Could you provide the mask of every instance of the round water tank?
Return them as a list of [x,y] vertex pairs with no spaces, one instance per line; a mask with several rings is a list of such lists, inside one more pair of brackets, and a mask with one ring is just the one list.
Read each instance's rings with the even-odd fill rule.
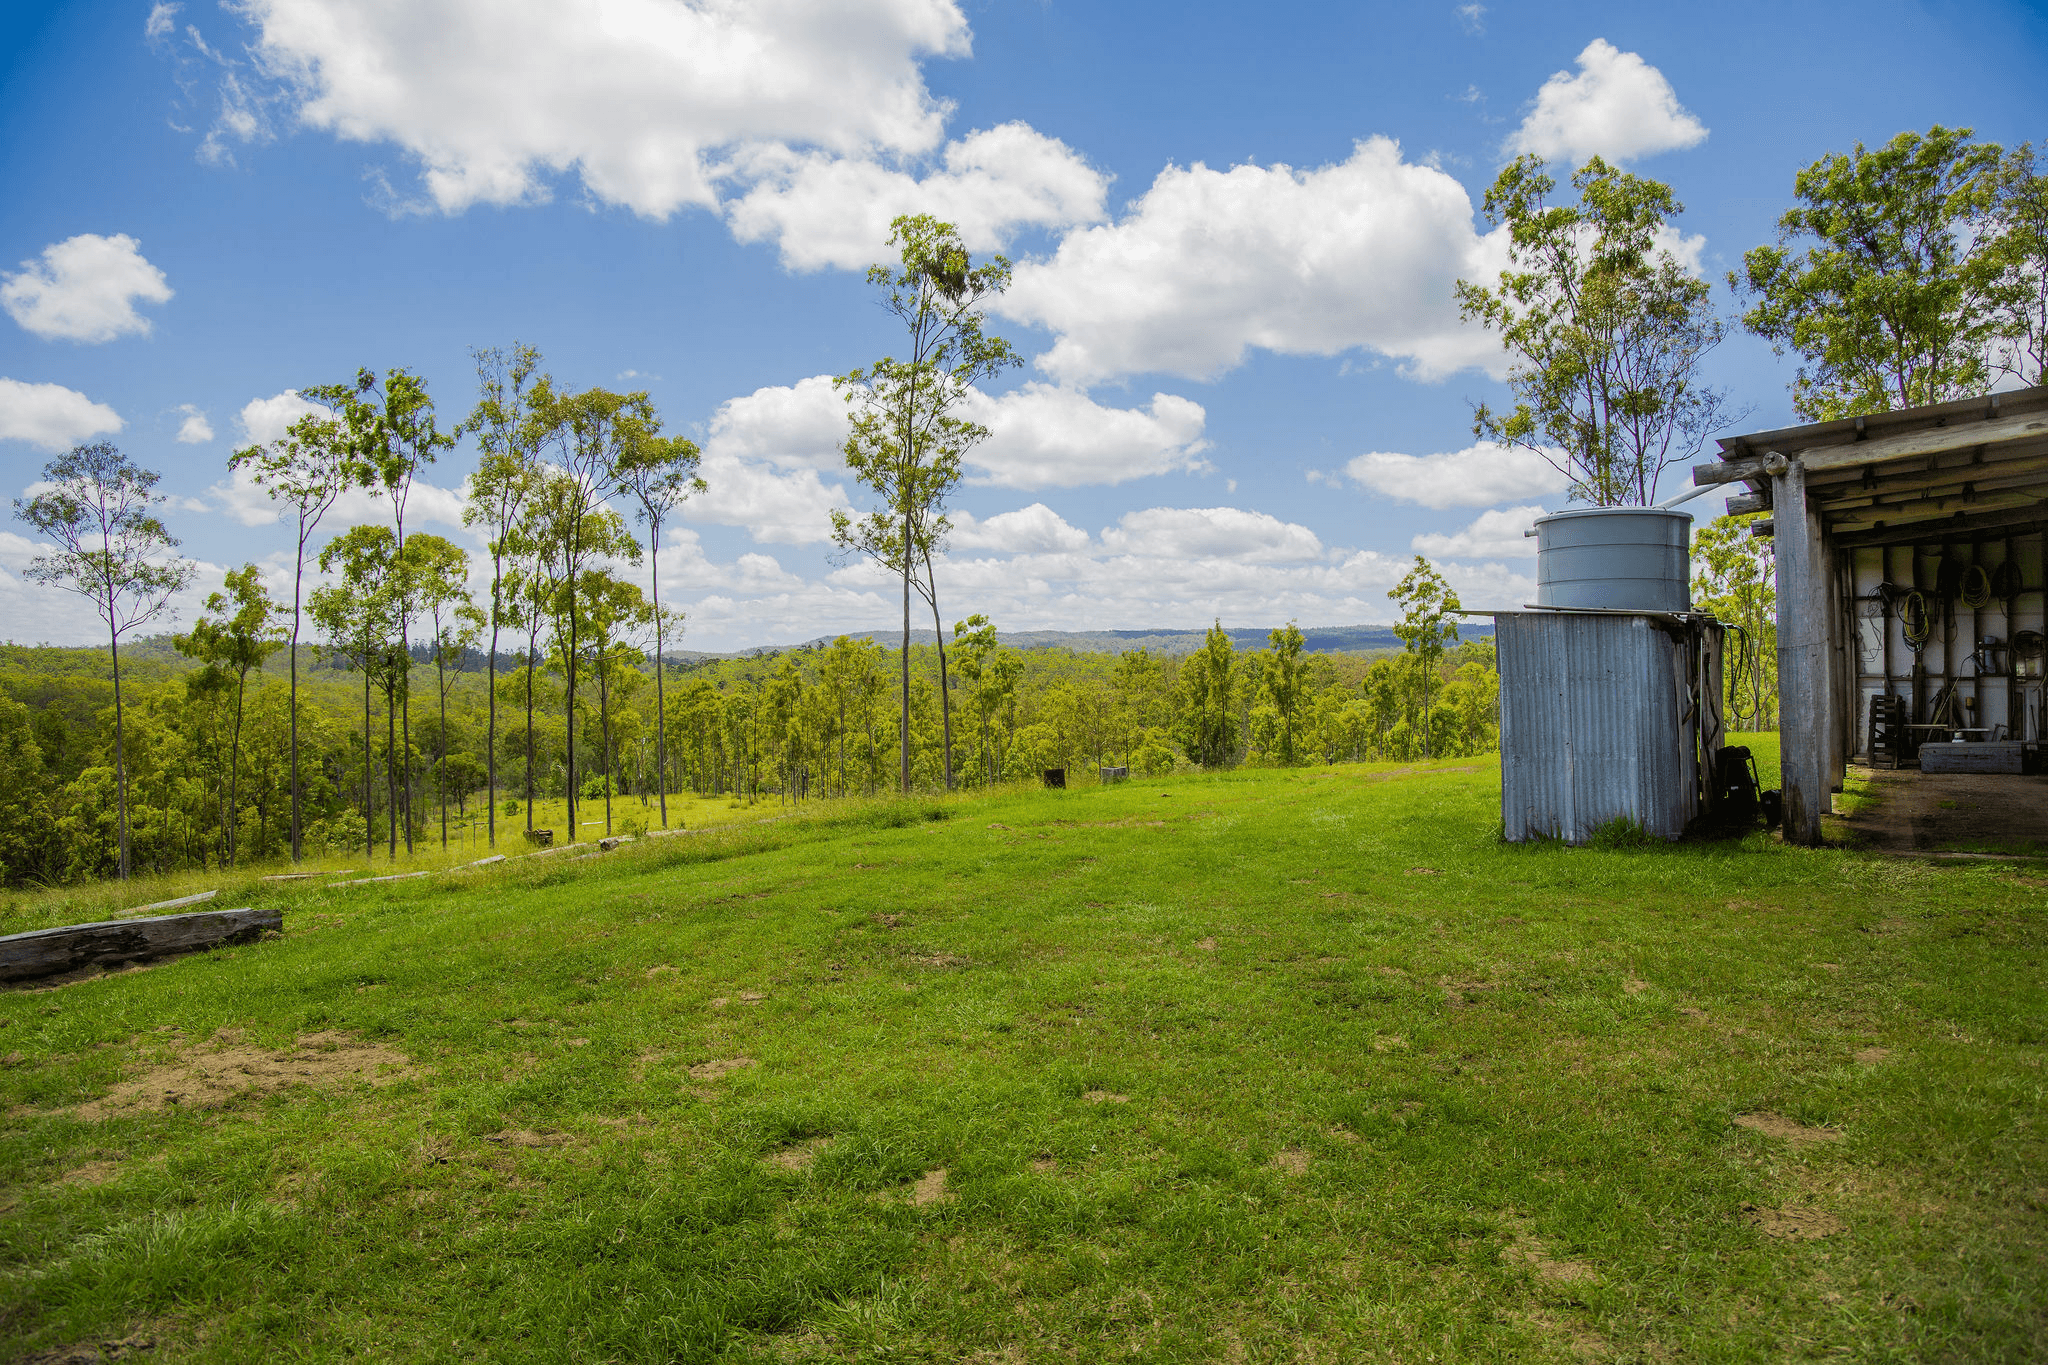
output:
[[1537,606],[1677,612],[1689,611],[1689,514],[1674,510],[1630,507],[1574,509],[1551,514],[1535,521],[1538,537]]

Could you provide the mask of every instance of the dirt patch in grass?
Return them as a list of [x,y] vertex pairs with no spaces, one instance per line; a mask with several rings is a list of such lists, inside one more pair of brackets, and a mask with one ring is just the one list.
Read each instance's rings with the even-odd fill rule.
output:
[[937,1168],[927,1173],[916,1182],[912,1190],[911,1201],[914,1207],[928,1207],[948,1200],[953,1197],[947,1188],[947,1172],[945,1168]]
[[1297,1147],[1289,1147],[1275,1154],[1270,1164],[1285,1175],[1298,1176],[1306,1174],[1310,1161],[1309,1153]]
[[1117,1104],[1128,1104],[1130,1096],[1098,1089],[1092,1089],[1083,1093],[1082,1098],[1090,1104],[1112,1103]]
[[1789,1206],[1778,1208],[1766,1208],[1746,1203],[1742,1208],[1745,1219],[1766,1235],[1785,1240],[1816,1240],[1844,1231],[1844,1224],[1832,1214],[1810,1207]]
[[819,1153],[830,1144],[832,1138],[821,1136],[795,1146],[787,1147],[769,1154],[764,1159],[767,1164],[788,1172],[803,1172],[811,1167]]
[[145,1329],[120,1339],[111,1339],[31,1353],[20,1358],[21,1365],[98,1365],[102,1362],[140,1359],[144,1354],[153,1352],[158,1343],[159,1333],[153,1329]]
[[544,1149],[562,1145],[568,1140],[564,1134],[546,1134],[524,1129],[515,1129],[484,1136],[484,1141],[504,1146],[531,1149]]
[[57,1183],[65,1185],[98,1186],[109,1182],[117,1176],[121,1168],[120,1162],[101,1160],[88,1162],[64,1173]]
[[325,1031],[302,1035],[294,1048],[279,1050],[230,1042],[208,1050],[184,1049],[172,1061],[150,1068],[135,1078],[115,1085],[104,1097],[75,1107],[77,1118],[94,1121],[129,1112],[159,1112],[169,1108],[214,1108],[245,1095],[275,1093],[301,1085],[331,1090],[358,1083],[387,1085],[414,1075],[409,1061],[402,1053],[340,1031]]
[[1200,950],[1210,952],[1217,952],[1218,945],[1215,937],[1208,937],[1196,943],[1195,947]]
[[1805,1125],[1769,1111],[1736,1115],[1733,1121],[1738,1126],[1797,1145],[1822,1142],[1840,1141],[1842,1135],[1839,1131]]
[[1890,1056],[1890,1049],[1880,1046],[1872,1046],[1857,1051],[1854,1055],[1854,1060],[1863,1065],[1875,1065],[1884,1061]]
[[755,1065],[752,1059],[743,1056],[729,1059],[714,1059],[691,1066],[687,1073],[694,1079],[703,1081],[716,1080],[735,1071]]
[[1510,1219],[1506,1225],[1512,1239],[1502,1254],[1510,1264],[1528,1268],[1542,1281],[1559,1284],[1587,1283],[1597,1279],[1599,1275],[1591,1265],[1580,1261],[1553,1257],[1544,1243],[1530,1229],[1525,1219]]

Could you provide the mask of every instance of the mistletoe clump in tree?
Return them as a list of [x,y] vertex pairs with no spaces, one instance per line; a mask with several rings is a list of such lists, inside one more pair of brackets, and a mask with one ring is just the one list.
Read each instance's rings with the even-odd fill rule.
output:
[[884,307],[907,330],[908,358],[887,357],[835,380],[851,407],[851,429],[843,449],[847,467],[881,504],[860,518],[834,511],[833,543],[901,577],[904,627],[901,664],[900,784],[906,792],[911,786],[910,600],[913,587],[930,606],[938,639],[945,781],[952,786],[952,746],[944,642],[933,564],[950,532],[945,503],[962,476],[962,456],[991,433],[960,414],[976,384],[1022,362],[1008,342],[985,331],[983,307],[1010,285],[1011,262],[997,254],[974,266],[955,227],[925,214],[895,218],[888,244],[900,252],[900,263],[871,266],[867,280],[881,292]]
[[1456,287],[1462,317],[1495,331],[1512,358],[1507,380],[1516,404],[1504,412],[1483,404],[1475,410],[1474,433],[1483,439],[1534,450],[1570,479],[1572,496],[1597,506],[1649,505],[1664,468],[1694,458],[1712,433],[1740,417],[1700,375],[1704,359],[1725,335],[1725,324],[1711,305],[1711,288],[1672,252],[1672,222],[1682,212],[1669,187],[1591,159],[1570,179],[1576,202],[1552,202],[1557,183],[1538,156],[1522,156],[1505,167],[1483,200],[1487,220],[1507,226],[1509,265],[1492,285],[1460,280]]

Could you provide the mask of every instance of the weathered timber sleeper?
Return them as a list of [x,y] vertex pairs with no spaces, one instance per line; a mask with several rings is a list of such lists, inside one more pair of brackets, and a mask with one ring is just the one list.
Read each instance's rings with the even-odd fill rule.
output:
[[0,982],[26,981],[96,966],[106,967],[256,940],[267,930],[281,930],[284,915],[278,910],[243,908],[133,919],[113,920],[0,936]]

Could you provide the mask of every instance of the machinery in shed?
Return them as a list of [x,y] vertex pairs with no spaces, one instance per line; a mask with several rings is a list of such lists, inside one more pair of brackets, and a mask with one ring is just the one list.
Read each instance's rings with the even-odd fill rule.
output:
[[1722,623],[1691,609],[1689,578],[1690,515],[1662,508],[1593,508],[1557,513],[1538,520],[1538,601],[1522,612],[1494,612],[1500,677],[1504,835],[1512,841],[1551,837],[1582,844],[1618,821],[1664,839],[1676,839],[1730,799],[1755,801],[1752,768],[1747,782],[1723,756]]

